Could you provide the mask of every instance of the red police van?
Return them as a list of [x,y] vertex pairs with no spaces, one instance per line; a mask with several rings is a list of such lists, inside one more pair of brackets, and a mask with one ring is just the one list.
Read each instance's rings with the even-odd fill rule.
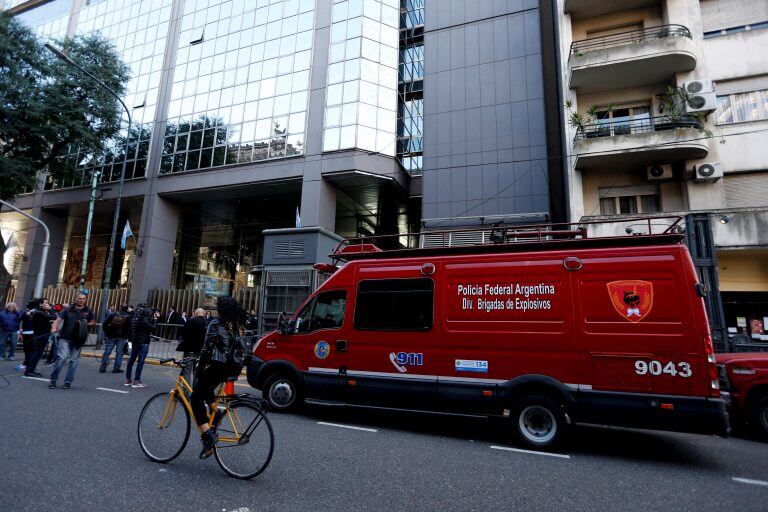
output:
[[648,235],[589,237],[586,226],[494,228],[490,243],[468,246],[383,250],[376,246],[387,242],[375,238],[347,240],[332,255],[336,265],[317,265],[332,275],[290,318],[256,344],[247,374],[250,385],[261,391],[273,410],[290,410],[306,399],[363,406],[456,413],[508,418],[517,436],[530,447],[545,448],[561,442],[570,424],[580,422],[704,433],[727,434],[728,416],[719,389],[717,368],[703,299],[704,292],[676,221],[662,233],[652,234],[654,224],[648,221]]

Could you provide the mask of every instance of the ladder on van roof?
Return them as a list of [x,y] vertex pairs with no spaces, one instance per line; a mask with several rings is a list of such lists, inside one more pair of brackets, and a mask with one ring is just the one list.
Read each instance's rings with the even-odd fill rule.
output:
[[521,225],[505,225],[497,224],[486,226],[389,235],[377,235],[349,238],[341,241],[330,256],[335,263],[359,259],[407,257],[442,254],[463,254],[549,250],[576,245],[595,247],[631,246],[682,242],[684,230],[683,216],[659,216],[593,220],[575,223],[564,223]]

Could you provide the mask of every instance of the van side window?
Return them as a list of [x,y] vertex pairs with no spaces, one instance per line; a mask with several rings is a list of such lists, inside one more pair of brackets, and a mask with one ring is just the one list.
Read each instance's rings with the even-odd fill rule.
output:
[[431,329],[433,320],[434,282],[428,278],[417,278],[415,279],[396,279],[366,280],[359,283],[357,294],[357,304],[355,310],[355,328],[362,330],[381,330],[418,331]]
[[296,332],[299,334],[304,334],[322,329],[338,328],[342,326],[345,312],[346,300],[346,291],[342,290],[323,292],[314,297],[310,303],[305,306],[297,316],[297,327]]

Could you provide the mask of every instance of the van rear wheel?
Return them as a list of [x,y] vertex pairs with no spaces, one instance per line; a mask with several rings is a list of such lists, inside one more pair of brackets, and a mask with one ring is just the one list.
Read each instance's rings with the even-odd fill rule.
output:
[[263,398],[267,401],[271,410],[277,412],[289,412],[295,410],[301,402],[301,398],[300,389],[297,380],[292,376],[285,374],[275,374],[267,378],[262,389]]
[[561,444],[566,436],[567,422],[561,407],[553,400],[545,396],[531,395],[520,399],[513,407],[510,415],[517,437],[528,447],[535,449],[548,449]]

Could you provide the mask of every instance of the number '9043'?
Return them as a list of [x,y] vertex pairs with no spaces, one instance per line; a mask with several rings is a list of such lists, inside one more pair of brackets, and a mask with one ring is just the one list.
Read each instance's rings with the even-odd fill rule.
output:
[[649,374],[653,376],[659,376],[663,374],[685,378],[691,377],[692,373],[691,365],[687,362],[680,362],[676,363],[671,361],[665,364],[656,360],[646,361],[642,360],[638,360],[634,363],[636,375],[645,375]]

